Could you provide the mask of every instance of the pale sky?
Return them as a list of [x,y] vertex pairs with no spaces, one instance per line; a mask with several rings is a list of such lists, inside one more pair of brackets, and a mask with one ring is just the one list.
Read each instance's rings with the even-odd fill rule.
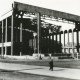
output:
[[[60,11],[69,13],[73,14],[78,15],[80,16],[80,0],[0,0],[0,16],[11,9],[12,8],[12,4],[14,1],[21,2],[27,4],[29,4],[37,6],[51,9]],[[73,25],[72,24],[72,26],[73,26]],[[67,27],[67,29],[68,29],[68,28]]]
[[11,5],[13,1],[24,2],[22,3],[30,4],[43,7],[48,8],[55,10],[57,10],[65,12],[74,14],[79,15],[80,15],[80,0],[0,0],[0,17],[1,15],[1,14],[10,9],[8,8],[11,8]]

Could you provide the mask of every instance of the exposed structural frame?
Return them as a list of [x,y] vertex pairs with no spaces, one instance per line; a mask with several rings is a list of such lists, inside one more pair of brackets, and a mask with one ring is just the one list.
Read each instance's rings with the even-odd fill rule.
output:
[[[44,17],[42,16],[46,17],[46,15],[50,17],[51,19],[53,17],[57,19],[57,20],[61,19],[62,20],[66,19],[65,20],[71,21],[75,23],[75,27],[80,26],[80,16],[75,15],[62,12],[48,9],[35,6],[30,5],[17,2],[14,2],[12,9],[9,13],[1,17],[3,18],[1,19],[2,25],[2,50],[1,48],[2,52],[1,50],[2,56],[4,52],[3,51],[4,44],[3,39],[3,20],[6,19],[6,33],[7,33],[7,18],[10,17],[11,17],[11,44],[10,42],[11,50],[11,55],[13,55],[13,46],[14,42],[13,44],[14,40],[13,41],[14,37],[14,30],[13,32],[14,28],[13,30],[15,24],[14,21],[15,17],[20,16],[22,20],[23,16],[23,14],[28,12],[31,13],[35,13],[37,16],[37,53],[40,54],[41,52],[41,17]],[[20,23],[20,42],[22,42],[22,29],[23,25],[24,24]],[[5,48],[5,54],[8,54],[6,53],[7,51],[6,46]],[[7,38],[6,36],[5,38],[5,42],[7,42]],[[8,36],[7,35],[7,34],[4,35]],[[22,14],[17,14],[20,13]],[[22,54],[21,52],[20,54]],[[78,34],[77,35],[78,37]]]
[[38,12],[42,15],[54,16],[55,17],[64,19],[68,20],[76,22],[75,21],[79,22],[78,21],[80,22],[80,16],[75,15],[71,14],[58,11],[44,8],[39,7],[26,4],[15,2],[14,3],[14,7],[15,9],[17,5],[17,9],[23,11],[31,12],[34,13]]

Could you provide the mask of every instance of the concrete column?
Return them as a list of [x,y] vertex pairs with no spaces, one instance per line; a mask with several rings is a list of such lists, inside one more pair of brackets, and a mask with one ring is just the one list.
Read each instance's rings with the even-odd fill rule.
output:
[[64,36],[64,54],[65,52],[65,31],[63,32]]
[[[6,23],[5,30],[6,28],[5,33],[5,43],[7,43],[7,17],[6,19]],[[7,55],[7,46],[5,46],[5,55]]]
[[2,43],[1,54],[2,58],[4,56],[4,52],[3,47],[4,47],[3,38],[3,19],[2,21]]
[[[22,12],[20,12],[21,19],[20,28],[20,42],[22,47],[22,43],[23,31],[23,22],[22,21],[24,13]],[[20,56],[22,55],[22,49],[21,47]]]
[[41,38],[41,29],[40,22],[41,24],[40,19],[40,13],[37,13],[37,49],[38,55],[39,55],[41,51],[40,50],[40,46],[41,42],[40,44]]
[[61,46],[61,32],[59,35],[60,44]]
[[14,20],[13,15],[12,13],[11,20],[11,57],[13,54],[13,28],[14,24],[13,26],[14,22],[13,24]]
[[[69,44],[69,31],[67,31],[68,33],[68,46]],[[68,52],[70,53],[69,46],[68,48]]]
[[34,42],[34,53],[36,53],[36,38],[37,34],[35,33],[33,33],[34,39],[33,44]]
[[[22,44],[22,21],[20,24],[20,43]],[[22,49],[20,52],[20,57],[22,54]],[[22,18],[21,17],[21,19],[22,19]],[[21,45],[21,46],[22,46],[23,45]]]
[[[56,38],[56,46],[55,44],[56,49],[56,51],[58,46],[57,45],[57,32],[55,36]],[[57,54],[57,51],[56,52]]]
[[72,29],[72,49],[74,55],[74,33]]
[[50,36],[50,53],[52,53],[52,33]]

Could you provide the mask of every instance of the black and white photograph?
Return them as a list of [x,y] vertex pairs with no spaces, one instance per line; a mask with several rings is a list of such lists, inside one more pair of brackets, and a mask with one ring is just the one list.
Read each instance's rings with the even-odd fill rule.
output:
[[0,80],[80,80],[80,34],[80,0],[0,0]]

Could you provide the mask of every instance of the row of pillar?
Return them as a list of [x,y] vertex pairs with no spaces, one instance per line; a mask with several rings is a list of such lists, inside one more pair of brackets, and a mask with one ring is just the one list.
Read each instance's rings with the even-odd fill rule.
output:
[[[79,33],[80,31],[78,31],[76,30],[74,31],[74,30],[71,30],[71,31],[63,31],[63,32],[57,33],[57,34],[55,33],[55,34],[50,34],[42,37],[42,39],[45,39],[45,41],[47,41],[47,39],[49,39],[49,41],[47,43],[49,43],[49,45],[48,45],[49,47],[52,46],[51,48],[48,49],[54,49],[54,47],[56,47],[56,46],[54,46],[54,44],[51,43],[51,41],[55,41],[56,43],[59,42],[60,44],[62,44],[62,50],[63,50],[63,53],[66,53],[66,49],[68,51],[68,53],[70,53],[70,49],[72,49],[72,52],[71,53],[75,53],[74,49],[76,49],[76,50],[79,53]],[[71,46],[69,45],[70,42]],[[73,34],[76,33],[76,35]],[[66,34],[67,36],[64,35]],[[75,39],[76,39],[76,42]],[[76,43],[76,46],[75,43]],[[62,37],[62,36],[64,36]],[[67,44],[67,45],[66,44]],[[54,47],[53,47],[54,46]],[[53,47],[53,48],[52,48]]]
[[[72,30],[71,32],[68,31],[67,32],[64,31],[63,33],[63,40],[61,40],[61,37],[60,37],[60,43],[62,41],[63,42],[63,49],[64,51],[63,52],[66,53],[65,49],[66,49],[66,44],[65,43],[66,43],[66,39],[67,39],[67,42],[69,46],[69,43],[70,43],[70,39],[73,40],[71,42],[72,43],[72,47],[71,47],[74,54],[74,48],[75,48],[75,46],[74,46],[74,39],[76,39],[76,42],[75,42],[77,47],[76,47],[77,52],[79,52],[79,31],[76,30],[76,31]],[[70,48],[68,46],[67,49],[68,49],[68,53],[70,53]],[[76,32],[76,36],[74,37],[74,32]],[[67,34],[67,38],[65,37],[65,34]],[[70,32],[72,37],[70,37]],[[61,33],[59,34],[61,36]],[[56,41],[57,41],[57,38],[56,38]],[[56,36],[57,37],[57,36]]]
[[[5,26],[4,28],[4,20],[2,20],[2,36],[1,40],[2,38],[1,42],[2,41],[1,54],[3,56],[5,55],[3,54],[7,55],[7,46],[5,46],[5,53],[4,51],[4,43],[8,43],[7,42],[7,33],[8,23],[8,19],[6,17],[5,21],[6,19]],[[13,14],[11,17],[11,55],[13,55]],[[5,42],[3,41],[3,36],[6,36],[5,37]],[[4,35],[4,31],[3,30],[5,27],[5,35]]]
[[[40,54],[41,52],[41,29],[40,24],[41,26],[40,22],[41,24],[40,19],[41,16],[40,13],[37,13],[37,53]],[[13,35],[14,37],[13,33],[14,21],[14,14],[12,11],[11,22],[11,55],[13,55]],[[4,49],[3,38],[3,19],[2,21],[2,45],[1,54],[4,55],[3,52],[4,54],[3,50],[4,52],[3,47]],[[72,48],[74,54],[74,33],[72,29]],[[79,36],[78,31],[76,32],[77,36],[77,50],[79,53],[79,47],[78,49],[79,45]],[[22,23],[21,21],[20,28],[20,42],[22,42]],[[7,42],[7,22],[8,22],[6,17],[6,24],[5,37],[5,42]],[[65,32],[63,32],[64,38],[64,47],[63,48],[65,53]],[[7,55],[7,46],[5,46],[5,55]],[[69,42],[69,31],[67,32],[68,34],[68,44]],[[61,43],[61,33],[59,39],[60,41]],[[56,36],[56,42],[57,40],[57,34]],[[22,54],[20,51],[20,56]],[[21,18],[22,18],[22,17],[21,16]],[[69,48],[68,49],[69,51]]]
[[[72,50],[74,54],[74,39],[76,39],[76,42],[75,43],[76,43],[76,46],[75,47],[77,48],[77,52],[79,52],[79,31],[76,31],[76,36],[74,37],[74,30],[72,30],[72,32],[70,32],[68,31],[68,44],[70,42],[70,38],[72,39]],[[71,33],[72,34],[72,37],[70,37],[69,33]],[[65,40],[64,40],[64,47],[65,47]],[[70,54],[69,47],[68,47],[68,50]],[[65,38],[65,33],[64,33],[64,38]],[[65,52],[65,48],[64,48],[64,52]],[[76,46],[77,46],[77,47]]]
[[[41,14],[37,13],[37,50],[38,48],[37,52],[39,55],[40,51],[40,15]],[[13,12],[15,11],[13,11],[11,17],[11,55],[13,55],[13,41],[14,43],[13,39],[14,33],[13,34],[14,29],[13,31],[14,27],[14,13]],[[3,35],[3,29],[4,25],[3,24],[4,24],[2,19],[2,42],[1,54],[3,57],[4,53],[4,48]],[[6,21],[5,32],[5,41],[7,44],[7,31],[8,25],[7,27],[8,22],[6,17]],[[20,26],[20,42],[22,42],[22,28],[23,24],[22,26],[22,21],[21,21]],[[5,55],[7,55],[7,46],[5,46]],[[20,55],[22,55],[22,52],[20,52]],[[21,19],[22,19],[23,16],[21,16]]]
[[[7,36],[8,30],[7,32],[8,24],[8,18],[5,19],[7,21],[4,23],[4,19],[2,21],[2,42],[1,55],[4,56],[4,54],[7,55],[7,46],[5,46],[5,53],[4,50],[4,44],[3,37],[4,35],[3,34],[4,32],[3,31],[4,25],[5,23],[5,43],[7,43]],[[11,36],[11,55],[13,55],[13,32],[14,20],[14,14],[12,10],[11,21],[11,34],[10,32]]]

